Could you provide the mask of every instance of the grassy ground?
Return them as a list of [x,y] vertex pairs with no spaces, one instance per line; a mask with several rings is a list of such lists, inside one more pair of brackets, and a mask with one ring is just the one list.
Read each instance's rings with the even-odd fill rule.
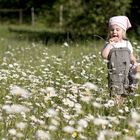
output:
[[[136,96],[125,98],[124,104],[120,107],[115,105],[113,99],[109,98],[109,95],[107,87],[107,73],[106,64],[100,56],[100,52],[103,45],[103,41],[90,40],[84,40],[75,42],[67,42],[57,43],[49,42],[47,45],[42,43],[42,41],[36,42],[32,40],[22,38],[22,34],[18,34],[8,31],[8,26],[0,26],[0,79],[1,83],[0,88],[0,131],[1,129],[0,139],[18,139],[23,140],[27,139],[48,140],[73,140],[71,139],[80,140],[119,140],[140,139],[140,103],[139,90],[137,91]],[[137,54],[139,50],[137,49]]]

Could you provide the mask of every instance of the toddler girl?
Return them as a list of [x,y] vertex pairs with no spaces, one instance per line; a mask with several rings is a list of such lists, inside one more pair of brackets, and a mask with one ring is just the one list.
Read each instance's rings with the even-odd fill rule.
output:
[[[126,90],[125,84],[126,86],[126,82],[129,78],[129,73],[123,70],[120,70],[118,69],[121,69],[121,65],[125,63],[127,63],[130,65],[131,63],[131,72],[137,64],[136,59],[133,53],[133,50],[132,45],[128,39],[126,37],[126,32],[131,26],[131,24],[127,16],[114,16],[109,19],[109,33],[107,41],[103,49],[102,50],[101,54],[103,58],[108,60],[108,63],[113,60],[110,58],[112,54],[111,51],[114,50],[115,52],[113,55],[115,56],[114,61],[111,65],[112,70],[111,71],[109,70],[108,74],[110,75],[110,73],[112,74],[112,77],[110,76],[110,78],[117,76],[117,80],[114,78],[114,81],[111,82],[120,82],[117,86],[110,83],[109,84],[108,82],[111,92],[114,88],[115,89],[114,93],[116,94],[115,97],[120,101],[125,94],[123,89],[122,91],[121,89],[125,88]],[[124,59],[123,52],[127,52],[124,50],[126,49],[129,51],[126,51],[129,52],[124,54],[128,56],[129,57],[125,60],[121,60]],[[123,62],[118,62],[117,66],[115,67],[113,67],[115,64],[117,60]],[[119,57],[119,53],[121,53],[121,54]],[[130,59],[130,63],[129,63],[129,59]],[[125,69],[124,66],[123,69]],[[113,69],[116,69],[116,72],[115,70]],[[121,58],[119,58],[120,57],[121,55]],[[117,70],[119,71],[118,73]],[[121,78],[124,77],[126,78]],[[128,61],[126,60],[128,59]],[[117,75],[115,75],[116,73]],[[109,79],[109,83],[110,81]],[[133,84],[132,82],[131,84]],[[117,90],[118,88],[119,90]],[[118,58],[117,57],[118,55]],[[117,67],[119,68],[116,68]],[[130,82],[129,83],[130,85]]]

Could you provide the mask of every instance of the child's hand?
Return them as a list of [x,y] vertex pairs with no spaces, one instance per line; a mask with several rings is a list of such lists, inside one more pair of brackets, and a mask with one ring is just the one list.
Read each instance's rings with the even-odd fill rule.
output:
[[113,45],[113,44],[118,42],[119,41],[118,37],[112,37],[111,39],[110,37],[109,43]]

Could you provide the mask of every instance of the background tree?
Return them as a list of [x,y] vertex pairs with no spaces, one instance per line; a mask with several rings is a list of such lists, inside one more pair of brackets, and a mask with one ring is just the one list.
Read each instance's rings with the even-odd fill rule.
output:
[[[59,28],[60,24],[60,14],[61,12],[62,20],[61,18],[62,22],[61,28],[66,31],[69,32],[79,34],[97,34],[102,36],[105,37],[107,30],[108,23],[108,19],[112,16],[119,15],[127,15],[130,19],[133,26],[134,31],[139,35],[140,33],[140,27],[139,29],[140,22],[139,18],[140,12],[140,1],[136,0],[125,0],[121,1],[115,0],[75,0],[23,0],[0,0],[0,9],[15,9],[20,8],[24,9],[24,10],[23,14],[25,23],[29,19],[30,21],[31,9],[33,7],[35,8],[36,22],[42,22],[46,27],[53,28]],[[8,21],[12,20],[13,16],[15,16],[15,13],[0,13],[0,17],[4,17],[6,14]]]
[[140,34],[140,19],[139,21],[140,13],[140,1],[136,0],[132,0],[130,11],[129,17],[130,16],[133,28],[137,36],[139,36]]
[[[22,9],[23,11],[24,22],[28,22],[28,19],[30,19],[31,13],[31,8],[34,7],[36,16],[38,17],[41,16],[41,17],[44,21],[44,14],[47,10],[48,11],[47,13],[52,10],[53,2],[54,4],[55,0],[27,0],[0,0],[0,10],[5,9],[9,9],[7,10],[14,9]],[[18,13],[14,12],[13,13],[11,12],[0,12],[0,17],[4,22],[5,18],[10,21],[14,17],[18,17]]]
[[63,5],[64,9],[63,14],[64,12],[63,19],[64,17],[64,22],[63,24],[65,29],[70,32],[80,33],[85,34],[89,33],[90,34],[99,34],[104,36],[107,33],[105,33],[107,30],[108,19],[112,16],[119,15],[125,15],[128,13],[129,13],[130,8],[131,0],[117,1],[119,0],[97,0],[99,1],[93,0],[76,0],[78,1],[72,0],[60,0],[56,2],[54,6],[55,8],[54,12],[58,13],[59,7],[61,5]]

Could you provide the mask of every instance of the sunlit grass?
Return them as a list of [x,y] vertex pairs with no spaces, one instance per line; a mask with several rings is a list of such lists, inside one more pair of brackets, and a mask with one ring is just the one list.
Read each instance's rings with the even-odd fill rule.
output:
[[[69,140],[73,139],[80,140],[124,140],[133,140],[140,139],[140,109],[139,90],[137,91],[136,96],[125,98],[124,104],[120,107],[115,105],[113,99],[109,97],[107,86],[107,75],[106,62],[100,57],[100,52],[104,42],[90,41],[84,41],[75,43],[69,42],[65,42],[57,44],[49,43],[46,45],[39,42],[35,42],[27,40],[16,40],[15,35],[9,33],[9,35],[1,35],[0,40],[0,87],[1,96],[0,101],[0,139],[19,139],[56,140]],[[2,34],[7,34],[7,28],[5,27]]]

